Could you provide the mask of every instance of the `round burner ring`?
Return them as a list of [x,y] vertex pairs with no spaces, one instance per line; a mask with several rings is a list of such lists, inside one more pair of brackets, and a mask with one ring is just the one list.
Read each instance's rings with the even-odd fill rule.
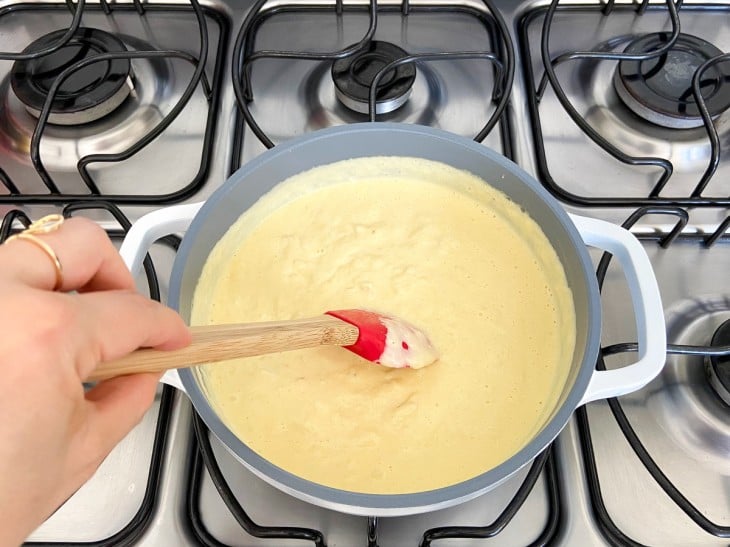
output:
[[[712,357],[708,359],[706,368],[709,381],[711,385],[719,397],[730,407],[730,355],[723,357]],[[730,345],[730,320],[728,320],[718,327],[713,336],[711,342],[711,346],[723,346]]]
[[[377,73],[390,63],[401,58],[408,56],[407,52],[392,43],[380,41],[371,41],[367,48],[333,62],[331,71],[337,98],[350,109],[363,114],[369,113],[369,100],[370,86]],[[405,103],[410,95],[416,75],[416,69],[413,63],[407,63],[396,68],[383,76],[380,82],[376,97],[376,114],[382,114],[394,111]]]
[[[116,109],[128,96],[133,88],[131,77],[131,63],[129,59],[115,59],[93,63],[74,72],[60,86],[53,100],[50,114],[48,119],[49,123],[64,125],[74,125],[92,122],[101,118]],[[79,61],[104,53],[128,51],[123,42],[112,34],[97,29],[80,27],[66,44],[54,52],[34,59],[14,63],[11,73],[11,85],[15,94],[24,104],[28,112],[35,117],[39,117],[49,91],[55,80],[65,69]],[[32,53],[50,47],[61,39],[67,30],[59,30],[43,36],[29,45],[22,53]]]
[[[642,61],[620,61],[614,77],[614,86],[618,95],[628,108],[640,117],[657,125],[673,128],[689,128],[702,127],[704,123],[692,93],[692,79],[697,69],[710,59],[724,53],[707,41],[688,34],[680,34],[673,48],[662,56]],[[730,63],[720,63],[707,69],[703,75],[701,90],[710,114],[714,119],[730,107]],[[625,53],[644,53],[661,48],[669,41],[671,35],[665,31],[643,35],[630,43],[625,49]]]

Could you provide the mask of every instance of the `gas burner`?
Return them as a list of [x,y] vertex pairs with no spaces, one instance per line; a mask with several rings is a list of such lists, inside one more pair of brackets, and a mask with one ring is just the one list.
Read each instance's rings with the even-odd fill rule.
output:
[[[662,428],[677,446],[707,469],[727,469],[727,448],[730,444],[730,422],[728,418],[728,408],[717,395],[707,378],[707,358],[697,355],[669,354],[663,370],[646,393],[651,402],[648,406]],[[719,293],[675,301],[666,311],[667,342],[671,345],[703,346],[725,344],[730,343],[730,296]]]
[[[63,83],[54,97],[48,121],[53,124],[66,125],[76,125],[92,122],[105,116],[121,105],[133,89],[131,74],[131,64],[129,59],[116,59],[91,64],[74,72]],[[12,66],[11,83],[14,93],[24,104],[28,112],[35,117],[39,117],[49,91],[55,80],[65,69],[79,61],[99,54],[128,51],[124,43],[112,34],[97,29],[81,27],[66,44],[52,53],[27,61],[18,61]],[[43,50],[58,42],[67,31],[60,30],[45,35],[30,44],[22,53],[31,53]]]
[[[708,359],[706,368],[709,380],[711,385],[721,399],[728,405],[730,405],[730,356],[712,357]],[[726,346],[730,345],[730,320],[727,320],[717,328],[712,338],[711,346]]]
[[[619,96],[628,108],[640,117],[657,125],[672,128],[691,128],[704,126],[692,92],[692,79],[695,72],[704,62],[724,53],[708,42],[690,34],[680,34],[673,48],[662,56],[642,61],[623,61],[619,63],[614,79],[614,86]],[[702,78],[701,91],[711,116],[715,118],[730,107],[730,70],[727,65],[719,64],[706,70]],[[624,51],[628,53],[644,53],[659,49],[670,40],[670,33],[658,32],[644,35],[630,43]]]
[[[392,43],[380,41],[371,41],[367,48],[333,62],[331,71],[337,98],[346,106],[354,111],[366,114],[369,112],[369,96],[371,83],[379,71],[391,62],[407,56],[407,52]],[[376,105],[376,115],[392,112],[404,104],[409,96],[416,77],[416,69],[412,62],[398,67],[383,76],[378,87]]]

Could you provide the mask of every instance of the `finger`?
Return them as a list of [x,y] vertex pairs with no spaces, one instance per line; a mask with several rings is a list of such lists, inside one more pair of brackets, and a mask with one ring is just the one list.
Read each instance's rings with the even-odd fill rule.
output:
[[[55,253],[63,269],[63,283],[59,290],[66,291],[77,290],[81,292],[114,289],[134,289],[134,280],[115,247],[104,230],[94,222],[83,218],[66,219],[58,230],[34,236],[48,244]],[[56,282],[56,268],[51,259],[38,245],[23,239],[15,239],[0,246],[0,260],[3,264],[3,274],[33,287],[49,290],[54,289]]]
[[139,374],[119,377],[101,382],[86,393],[86,400],[89,406],[87,431],[90,438],[86,439],[90,451],[100,459],[104,458],[141,420],[154,401],[160,375],[154,374]]
[[123,356],[140,347],[151,347],[159,349],[177,349],[190,343],[190,332],[181,317],[170,308],[132,291],[102,291],[74,296],[79,306],[79,322],[77,332],[79,348],[91,346],[96,348],[95,359],[77,363],[80,378],[84,380],[99,363]]

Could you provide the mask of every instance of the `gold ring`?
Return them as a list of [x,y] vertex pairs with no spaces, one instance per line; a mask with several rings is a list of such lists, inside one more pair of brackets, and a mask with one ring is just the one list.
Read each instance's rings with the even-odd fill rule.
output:
[[5,242],[6,244],[15,239],[21,239],[32,243],[45,252],[52,262],[55,268],[56,278],[55,284],[53,290],[57,291],[63,286],[63,268],[56,254],[50,245],[37,236],[38,235],[50,233],[59,229],[64,221],[64,217],[59,214],[52,214],[43,217],[31,224],[23,231],[8,238]]

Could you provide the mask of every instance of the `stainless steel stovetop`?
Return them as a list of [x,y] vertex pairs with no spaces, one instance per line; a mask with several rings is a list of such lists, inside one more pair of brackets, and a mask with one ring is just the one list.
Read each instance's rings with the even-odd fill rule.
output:
[[[730,409],[709,386],[704,357],[671,355],[661,376],[640,392],[610,402],[591,403],[572,420],[545,457],[493,492],[455,508],[417,516],[377,520],[338,514],[291,498],[251,475],[202,430],[196,432],[189,402],[170,388],[162,389],[153,409],[102,465],[97,474],[28,539],[36,543],[111,545],[311,545],[320,535],[328,546],[379,545],[383,547],[428,544],[425,531],[442,526],[476,526],[486,539],[439,539],[443,531],[426,534],[433,545],[730,545]],[[511,56],[496,14],[484,2],[411,2],[406,16],[400,3],[379,2],[375,39],[398,45],[410,54],[468,51],[476,56],[420,61],[405,105],[375,119],[427,124],[472,137],[487,129],[483,143],[510,157],[552,189],[570,211],[622,224],[636,211],[632,230],[642,239],[656,272],[665,306],[669,343],[706,346],[718,326],[730,318],[730,236],[724,236],[730,206],[729,111],[715,119],[720,162],[704,188],[695,190],[713,156],[711,142],[697,113],[690,129],[668,129],[644,120],[625,105],[614,83],[617,61],[606,58],[643,35],[658,35],[659,47],[672,36],[672,11],[666,1],[651,2],[643,12],[639,3],[559,2],[553,14],[545,1],[494,1],[515,52]],[[0,54],[0,193],[1,239],[25,221],[59,209],[97,219],[119,240],[127,221],[168,203],[204,201],[236,168],[274,144],[322,127],[369,119],[340,104],[325,54],[358,42],[369,28],[368,2],[346,3],[341,16],[330,2],[205,2],[200,11],[188,2],[87,3],[79,24],[119,36],[127,51],[142,52],[123,68],[116,91],[127,97],[110,114],[80,126],[39,125],[13,91],[13,55]],[[0,51],[19,53],[43,35],[75,24],[65,2],[0,3]],[[730,52],[730,2],[683,2],[678,18],[682,33],[701,38],[722,52]],[[618,267],[609,266],[603,290],[604,347],[636,340],[626,288]],[[140,289],[164,299],[176,242],[171,237],[152,248],[153,275],[139,280]],[[708,68],[702,84],[714,109],[730,91],[727,63]],[[261,526],[312,528],[308,540],[255,537]],[[545,71],[541,41],[546,20],[551,19],[547,56],[555,62],[544,92],[535,95]],[[62,93],[74,98],[99,75],[92,71],[60,88]],[[249,74],[248,84],[235,89],[232,66],[243,50],[248,62],[235,72]],[[309,51],[310,61],[256,52]],[[684,76],[697,65],[683,57],[672,67]],[[605,357],[609,368],[629,361],[631,353]],[[84,57],[74,49],[63,68]],[[625,155],[641,159],[634,166],[618,160]],[[253,100],[239,111],[237,94]],[[599,137],[589,138],[579,124],[595,129]],[[683,229],[676,239],[667,238],[677,224]],[[511,91],[508,102],[502,100],[504,87]],[[151,142],[137,151],[140,138]]]

